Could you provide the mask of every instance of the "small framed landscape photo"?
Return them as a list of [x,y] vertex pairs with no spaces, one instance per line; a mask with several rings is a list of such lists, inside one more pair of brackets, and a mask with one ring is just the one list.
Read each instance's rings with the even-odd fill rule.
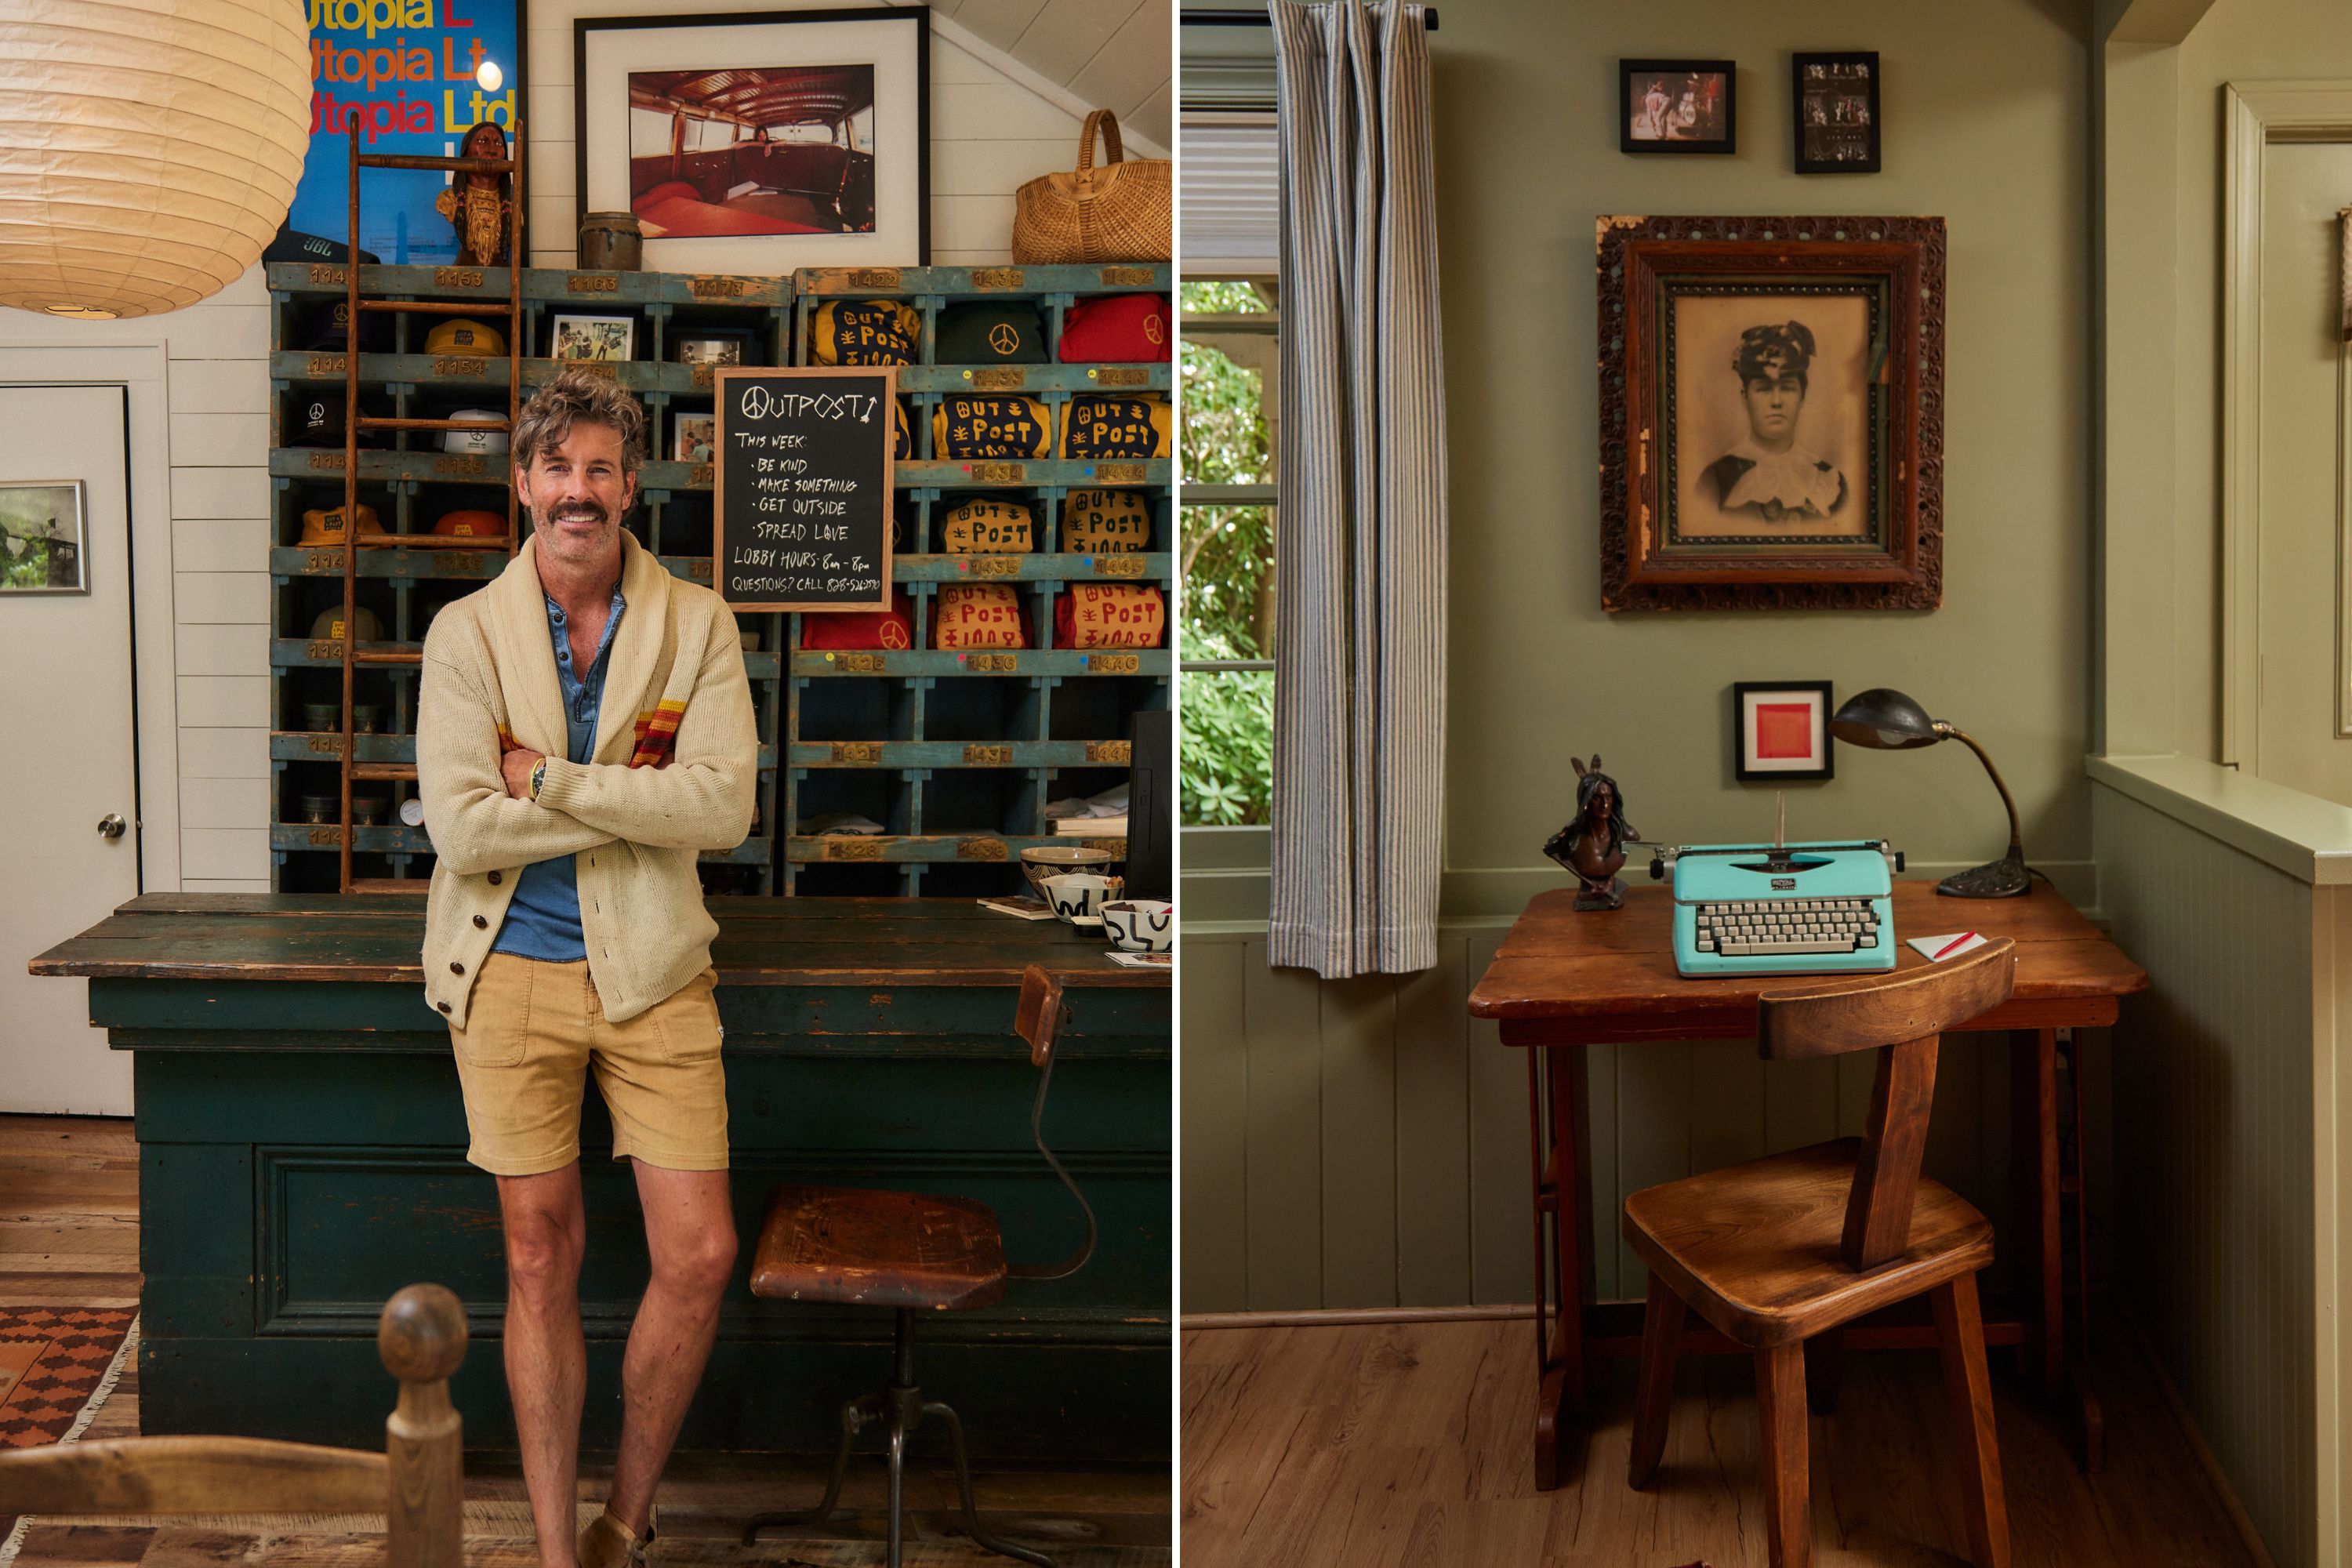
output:
[[553,319],[550,357],[558,361],[625,362],[633,357],[635,320],[627,317],[601,317],[558,314]]
[[1833,777],[1833,756],[1828,723],[1832,710],[1832,684],[1826,681],[1788,681],[1780,682],[1737,682],[1733,687],[1735,777],[1740,782],[1826,781]]
[[1806,174],[1881,172],[1881,114],[1878,55],[1874,52],[1794,53],[1792,66],[1796,172]]
[[1621,151],[1629,153],[1736,153],[1736,64],[1730,60],[1620,59],[1619,126]]
[[0,594],[86,594],[89,588],[83,550],[86,525],[83,484],[79,480],[0,484]]
[[678,462],[694,463],[709,463],[712,461],[716,444],[714,414],[680,414],[675,417],[672,459]]

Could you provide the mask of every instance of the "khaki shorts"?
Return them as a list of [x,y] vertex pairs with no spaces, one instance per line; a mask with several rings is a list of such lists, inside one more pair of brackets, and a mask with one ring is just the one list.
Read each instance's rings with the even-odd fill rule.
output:
[[614,1156],[678,1170],[724,1170],[729,1164],[726,1098],[714,969],[707,967],[675,994],[629,1021],[616,1025],[605,1020],[584,959],[565,964],[492,952],[481,965],[469,1002],[467,1026],[450,1030],[470,1134],[467,1162],[496,1174],[524,1175],[554,1171],[578,1160],[584,1073],[592,1066],[614,1126]]

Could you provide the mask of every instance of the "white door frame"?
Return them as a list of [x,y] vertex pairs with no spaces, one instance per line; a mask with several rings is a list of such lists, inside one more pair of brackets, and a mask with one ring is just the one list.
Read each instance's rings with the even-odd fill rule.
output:
[[[2224,228],[2222,248],[2222,369],[2221,476],[2221,660],[2220,678],[2221,763],[2259,772],[2260,663],[2258,548],[2259,544],[2263,232],[2266,151],[2270,142],[2352,142],[2352,79],[2225,83]],[[2339,546],[2336,668],[2339,731],[2352,717],[2345,709],[2346,688],[2352,670],[2343,609],[2352,587],[2344,562],[2352,558],[2352,521],[2346,516],[2352,474],[2340,477],[2337,507]]]
[[0,384],[100,384],[121,386],[126,394],[136,756],[141,888],[147,891],[180,889],[182,876],[176,710],[176,656],[166,350],[163,343],[78,345],[0,340]]

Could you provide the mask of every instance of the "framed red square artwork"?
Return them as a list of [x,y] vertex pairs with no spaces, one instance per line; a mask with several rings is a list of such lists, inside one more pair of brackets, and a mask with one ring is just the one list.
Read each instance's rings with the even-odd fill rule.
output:
[[1833,755],[1827,721],[1832,710],[1831,683],[1825,681],[1736,682],[1733,690],[1735,776],[1739,782],[1780,782],[1831,779],[1833,775]]

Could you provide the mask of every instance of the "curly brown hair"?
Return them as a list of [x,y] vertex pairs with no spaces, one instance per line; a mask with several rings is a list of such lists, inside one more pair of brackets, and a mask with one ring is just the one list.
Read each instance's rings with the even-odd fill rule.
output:
[[510,447],[515,467],[528,471],[539,454],[566,441],[575,422],[605,425],[620,437],[624,475],[634,479],[644,460],[642,447],[646,416],[639,400],[611,379],[580,367],[566,369],[541,387],[522,407],[511,437]]

